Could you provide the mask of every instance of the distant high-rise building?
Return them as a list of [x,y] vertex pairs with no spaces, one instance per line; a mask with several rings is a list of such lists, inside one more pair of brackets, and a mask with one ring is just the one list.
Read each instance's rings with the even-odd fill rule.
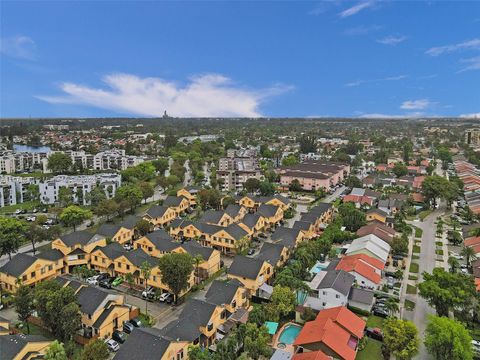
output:
[[480,146],[480,128],[475,128],[477,129],[470,129],[466,130],[465,135],[465,141],[468,145],[479,146]]

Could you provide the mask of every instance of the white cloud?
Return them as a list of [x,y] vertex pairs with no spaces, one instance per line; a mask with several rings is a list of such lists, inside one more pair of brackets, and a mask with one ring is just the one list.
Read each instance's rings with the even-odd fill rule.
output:
[[476,113],[466,114],[462,114],[458,117],[464,118],[467,118],[480,119],[480,112]]
[[387,81],[396,81],[404,79],[408,77],[407,75],[399,75],[397,76],[392,76],[384,78],[365,80],[358,80],[345,84],[346,87],[354,87],[367,83],[375,83]]
[[73,83],[64,83],[60,86],[64,94],[57,96],[37,96],[37,98],[53,104],[75,104],[86,105],[118,112],[152,117],[161,116],[165,110],[172,116],[183,117],[210,117],[214,116],[237,117],[256,117],[261,116],[259,108],[260,104],[271,97],[281,94],[293,88],[292,87],[280,84],[262,90],[253,90],[236,87],[229,78],[218,74],[205,74],[192,77],[186,85],[182,86],[177,83],[154,77],[144,78],[129,74],[117,73],[102,77],[107,88],[95,88]]
[[459,43],[436,47],[433,47],[427,50],[426,53],[431,56],[438,56],[446,53],[457,52],[455,51],[465,50],[480,49],[480,38],[476,38]]
[[30,37],[22,35],[18,35],[14,36],[0,39],[0,53],[1,53],[9,57],[26,60],[35,60],[36,56],[36,46],[34,41]]
[[403,102],[401,106],[400,107],[401,109],[410,110],[420,110],[425,109],[434,104],[427,99],[420,99],[418,100],[410,100]]
[[375,1],[371,0],[369,1],[364,1],[357,4],[339,13],[339,17],[344,18],[349,17],[354,15],[365,9],[372,7],[375,3]]
[[406,40],[408,38],[405,36],[387,36],[383,38],[377,40],[377,42],[386,45],[390,45],[394,46]]
[[480,56],[476,56],[478,57],[474,57],[466,59],[461,59],[460,62],[464,64],[466,65],[462,68],[462,69],[458,71],[459,73],[462,72],[472,70],[480,70]]

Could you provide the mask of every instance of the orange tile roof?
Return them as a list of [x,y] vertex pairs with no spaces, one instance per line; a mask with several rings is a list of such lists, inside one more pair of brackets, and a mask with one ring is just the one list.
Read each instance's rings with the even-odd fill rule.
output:
[[467,246],[474,246],[480,244],[480,236],[476,236],[478,237],[469,237],[464,240],[464,245]]
[[342,259],[358,259],[362,261],[379,270],[383,270],[385,266],[385,264],[380,260],[372,257],[366,254],[361,253],[363,254],[357,254],[344,256]]
[[475,278],[476,291],[479,292],[480,290],[480,278]]
[[360,275],[376,284],[379,284],[381,280],[381,275],[375,272],[375,268],[359,259],[353,259],[347,256],[341,259],[336,268],[336,270],[343,270],[347,272],[354,272]]
[[321,310],[318,314],[315,320],[306,323],[295,340],[294,346],[316,343],[322,343],[338,355],[341,359],[350,360],[354,360],[356,353],[356,342],[352,342],[352,340],[363,338],[363,333],[366,322],[345,307],[335,307],[329,309]]
[[300,353],[293,355],[292,360],[330,360],[333,358],[331,357],[326,355],[324,352],[320,351],[311,351],[313,352],[308,352]]

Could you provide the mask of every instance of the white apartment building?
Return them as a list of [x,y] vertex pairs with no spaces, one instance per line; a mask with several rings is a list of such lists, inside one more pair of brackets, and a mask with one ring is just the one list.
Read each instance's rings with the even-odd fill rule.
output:
[[31,177],[16,177],[9,175],[0,175],[0,207],[19,204],[24,202],[27,189],[28,185],[37,183],[35,178]]
[[63,187],[67,187],[71,189],[72,193],[72,199],[75,203],[79,203],[83,205],[88,205],[89,203],[88,195],[95,187],[100,186],[103,188],[108,198],[115,196],[116,191],[119,186],[121,186],[121,175],[111,173],[109,174],[83,175],[73,176],[59,175],[45,181],[39,182],[40,200],[43,204],[53,204],[59,201],[59,190]]
[[0,174],[11,174],[16,172],[20,172],[36,170],[40,170],[44,169],[48,155],[48,153],[15,152],[10,150],[0,152]]
[[124,170],[129,167],[135,166],[145,161],[144,157],[129,155],[125,155],[125,150],[111,149],[94,154],[87,154],[83,151],[67,151],[66,154],[70,155],[73,163],[85,169],[98,170]]
[[[217,179],[222,179],[221,191],[241,191],[245,182],[250,178],[256,178],[260,180],[264,178],[256,156],[256,152],[249,150],[239,150],[229,149],[227,152],[227,157],[221,158],[219,161],[219,167],[217,171]],[[245,156],[238,156],[241,155],[249,155],[249,157]]]

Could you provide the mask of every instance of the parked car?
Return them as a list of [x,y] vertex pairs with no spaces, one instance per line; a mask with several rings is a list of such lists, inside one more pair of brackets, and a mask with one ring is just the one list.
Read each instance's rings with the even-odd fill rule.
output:
[[15,212],[16,215],[18,215],[22,213],[22,210],[21,209],[17,209]]
[[105,342],[107,346],[110,351],[114,352],[118,351],[120,347],[118,343],[114,340],[112,339],[110,339]]
[[166,292],[164,293],[162,293],[159,298],[160,303],[161,302],[165,302],[169,296],[170,295],[171,295],[170,293]]
[[54,220],[52,219],[47,219],[44,224],[45,225],[54,225]]
[[99,282],[99,275],[95,275],[86,279],[87,284],[92,285],[97,285]]
[[99,282],[99,286],[104,288],[111,289],[112,287],[112,282],[116,279],[109,277],[104,279],[100,281]]
[[165,301],[168,304],[170,304],[174,302],[174,296],[173,294],[169,294]]
[[384,309],[380,307],[374,307],[373,310],[373,314],[377,316],[385,318],[389,316],[389,313]]
[[153,299],[155,296],[155,288],[151,286],[149,286],[144,290],[143,290],[142,294],[142,298],[147,299]]
[[129,243],[125,243],[123,246],[124,250],[129,251],[133,250],[133,245]]
[[134,329],[134,325],[129,321],[124,321],[123,324],[123,332],[127,334],[130,334]]
[[36,220],[36,216],[28,216],[27,218],[26,216],[26,221],[33,222]]
[[124,343],[126,339],[126,335],[123,331],[115,330],[112,335],[112,339],[116,341],[121,344],[123,344]]
[[38,211],[35,207],[32,211],[32,213],[37,213]]
[[118,277],[116,278],[112,281],[111,285],[114,287],[118,286],[124,282],[124,279],[122,277]]
[[141,319],[135,318],[133,319],[131,319],[130,322],[134,327],[141,327],[142,325],[141,321],[139,320]]
[[377,328],[366,328],[365,331],[365,335],[371,338],[376,340],[383,341],[384,338],[381,329]]
[[255,249],[252,248],[248,250],[247,255],[251,256],[252,255],[255,253]]

